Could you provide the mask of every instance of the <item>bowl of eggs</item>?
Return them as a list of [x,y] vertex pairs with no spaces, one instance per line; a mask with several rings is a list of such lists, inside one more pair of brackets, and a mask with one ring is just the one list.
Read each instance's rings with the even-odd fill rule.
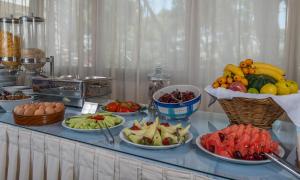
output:
[[33,103],[23,104],[16,106],[13,111],[14,121],[15,119],[16,124],[23,125],[37,126],[55,123],[63,120],[64,118],[65,107],[63,103],[57,102],[36,102],[38,103]]

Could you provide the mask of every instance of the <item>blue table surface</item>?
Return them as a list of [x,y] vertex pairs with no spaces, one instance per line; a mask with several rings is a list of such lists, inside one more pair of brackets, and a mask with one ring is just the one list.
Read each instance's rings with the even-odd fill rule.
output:
[[[194,136],[193,142],[189,143],[177,148],[166,150],[148,150],[135,147],[124,142],[119,137],[119,132],[124,127],[117,128],[112,131],[115,138],[115,144],[112,145],[106,142],[106,137],[102,134],[107,132],[82,133],[76,132],[63,128],[60,123],[58,123],[37,127],[31,126],[23,127],[32,130],[84,143],[91,145],[148,159],[158,162],[202,173],[205,173],[223,178],[238,179],[296,179],[295,177],[285,170],[274,163],[270,163],[259,165],[245,165],[230,163],[213,157],[200,150],[195,144],[195,140],[198,135],[210,132],[208,125],[208,120],[218,128],[225,128],[228,124],[228,120],[225,114],[205,112],[198,111],[191,116],[189,121],[192,126],[191,131]],[[281,143],[289,152],[284,158],[292,164],[296,165],[296,152],[295,148],[296,140],[296,128],[292,123],[285,121],[276,121],[273,126],[272,132],[277,136]],[[5,123],[18,126],[15,124],[11,113],[0,113],[0,122]],[[134,119],[141,118],[141,114],[139,115],[127,116],[124,126],[131,126]],[[75,108],[68,108],[65,114],[65,118],[80,113],[80,110]]]

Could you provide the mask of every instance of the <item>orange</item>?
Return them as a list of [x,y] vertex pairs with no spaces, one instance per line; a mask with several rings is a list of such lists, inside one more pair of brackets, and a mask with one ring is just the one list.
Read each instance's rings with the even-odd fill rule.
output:
[[217,80],[219,84],[225,84],[226,82],[226,77],[219,77]]
[[227,83],[230,84],[233,82],[233,79],[230,77],[227,78]]
[[254,74],[255,73],[255,69],[254,68],[250,68],[249,70],[249,74]]
[[213,88],[217,88],[221,86],[220,85],[218,82],[214,82],[212,86]]
[[236,75],[234,77],[234,81],[241,81],[242,78],[240,77],[242,76]]
[[253,60],[251,59],[247,59],[246,58],[245,63],[249,66],[253,64]]
[[240,67],[242,68],[246,68],[247,66],[247,64],[243,61],[240,62]]
[[249,74],[249,68],[242,68],[242,70],[245,75]]
[[230,86],[227,84],[223,84],[220,86],[226,89]]

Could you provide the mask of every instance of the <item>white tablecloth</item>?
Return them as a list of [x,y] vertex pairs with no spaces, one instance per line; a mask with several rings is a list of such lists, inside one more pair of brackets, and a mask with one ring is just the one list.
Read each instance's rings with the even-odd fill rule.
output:
[[145,161],[126,155],[72,141],[40,133],[35,132],[21,128],[0,123],[0,180],[31,180],[60,180],[71,180],[75,179],[84,180],[199,180],[210,179],[205,175],[188,171],[182,171],[174,168],[166,167]]

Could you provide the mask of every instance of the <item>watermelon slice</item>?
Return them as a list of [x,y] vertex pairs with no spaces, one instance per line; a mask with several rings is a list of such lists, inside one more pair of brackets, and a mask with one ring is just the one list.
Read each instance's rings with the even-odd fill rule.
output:
[[250,125],[246,125],[240,124],[242,125],[232,125],[228,127],[218,131],[201,136],[200,142],[203,147],[212,152],[225,157],[248,160],[262,160],[266,159],[263,153],[278,153],[278,143],[272,140],[270,133],[268,131],[257,128]]

